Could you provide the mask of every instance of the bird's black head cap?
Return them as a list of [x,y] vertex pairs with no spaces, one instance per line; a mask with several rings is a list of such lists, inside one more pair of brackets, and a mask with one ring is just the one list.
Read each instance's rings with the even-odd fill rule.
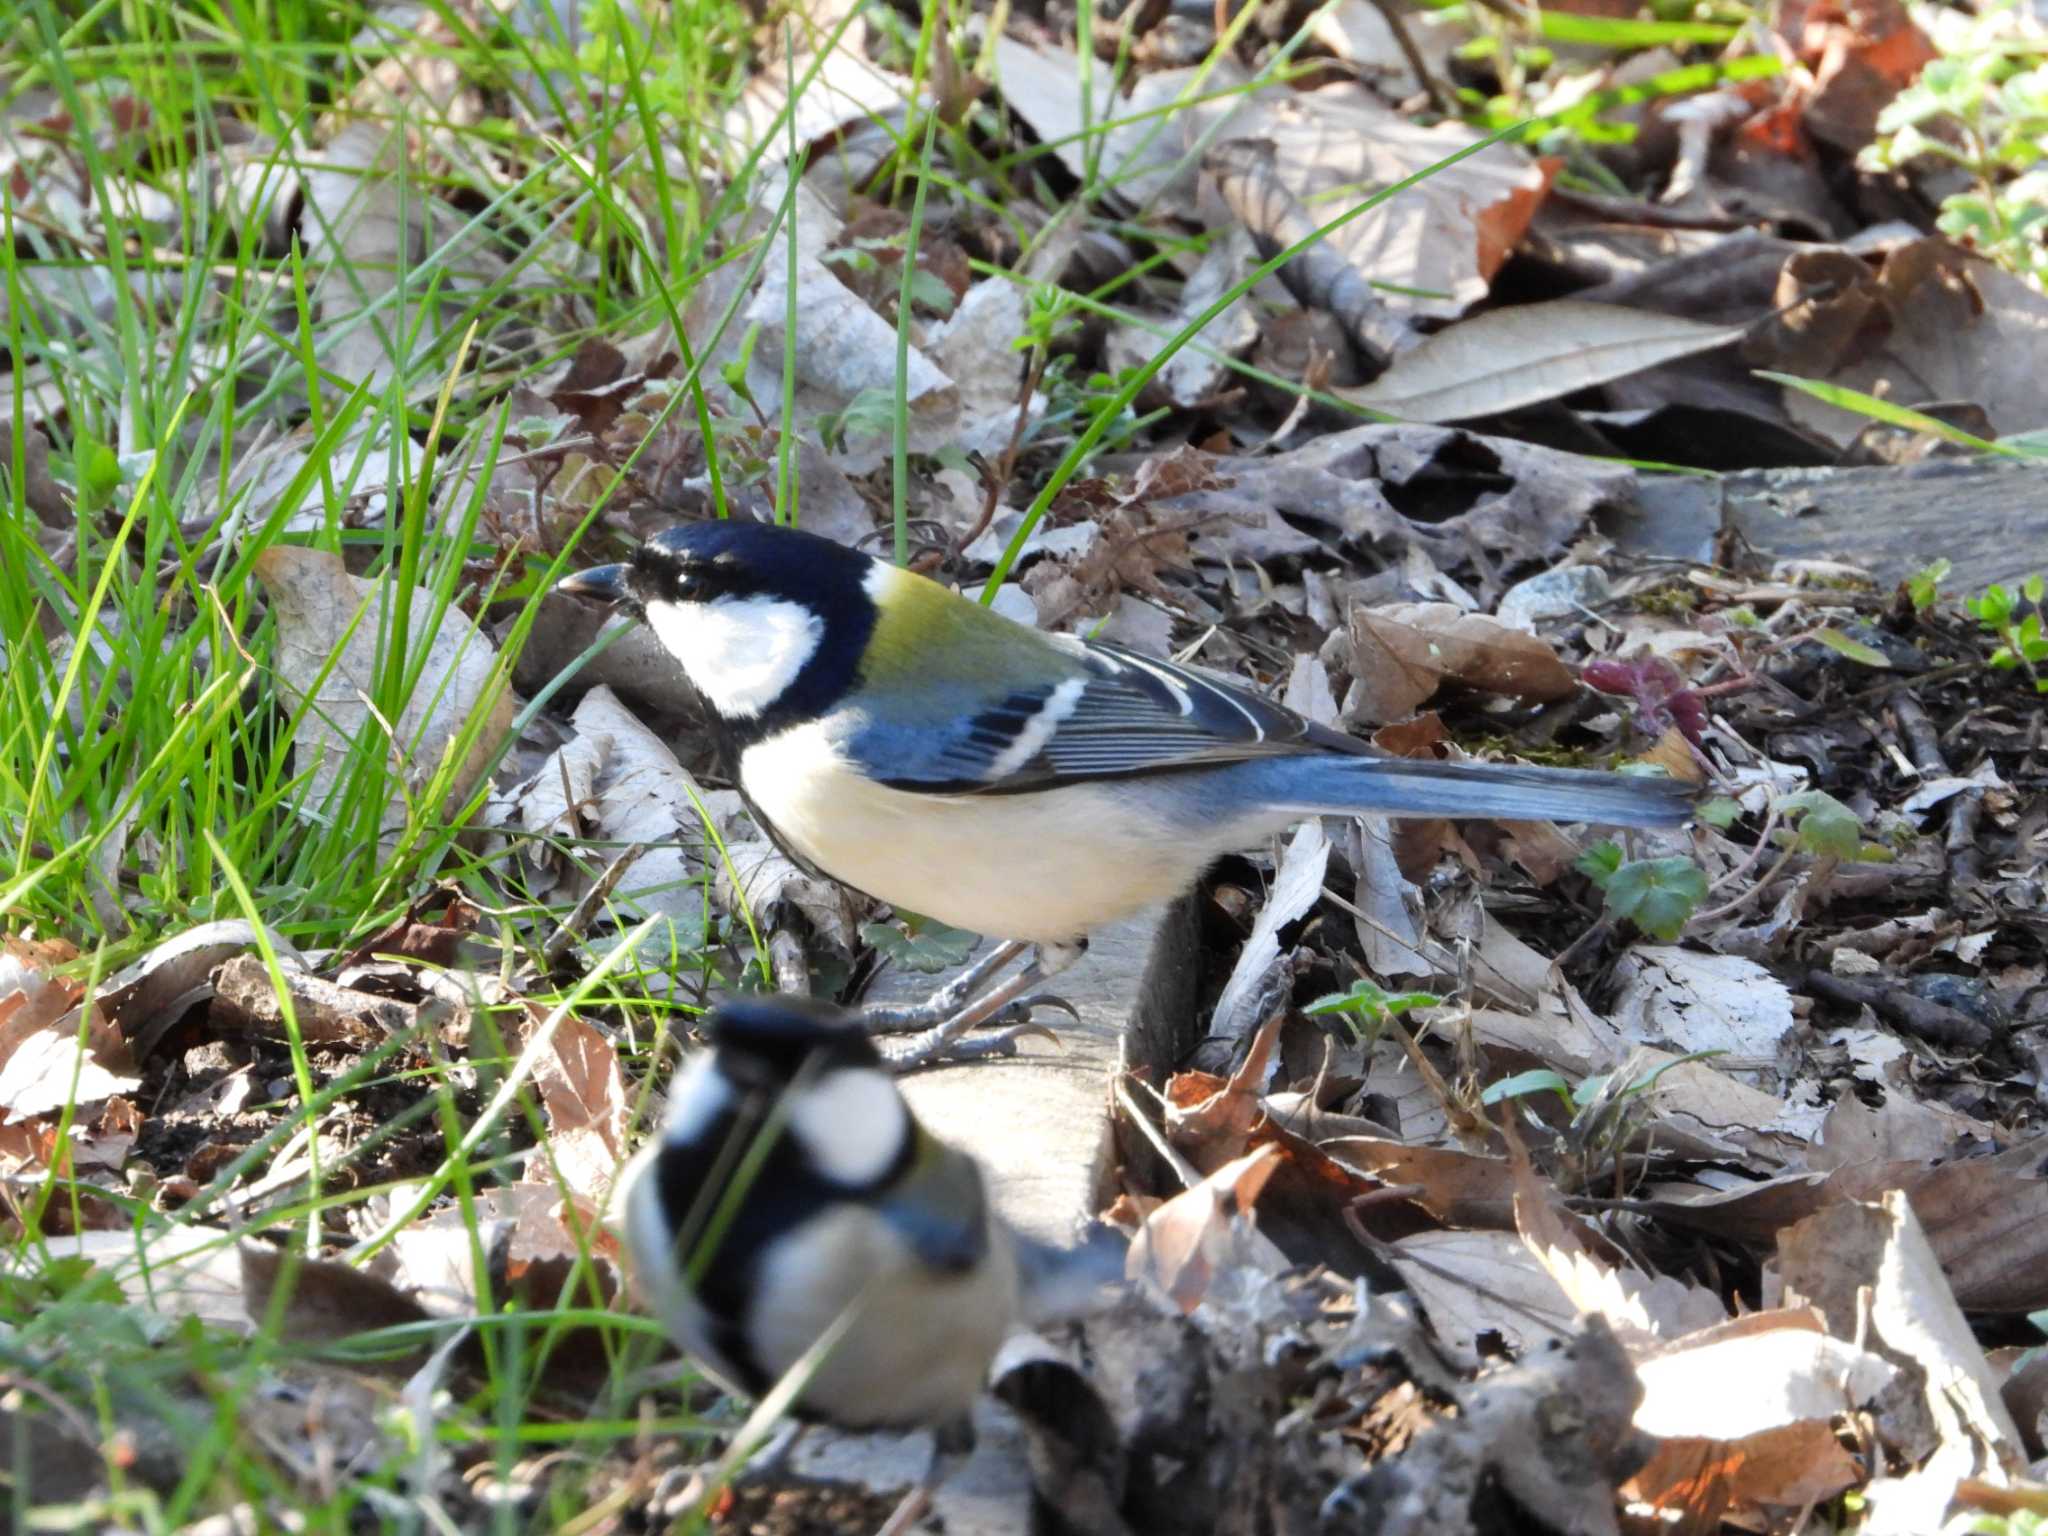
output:
[[786,1086],[810,1063],[812,1071],[825,1072],[847,1067],[880,1068],[881,1058],[860,1020],[842,1008],[816,999],[782,994],[729,1000],[718,1007],[708,1020],[707,1031],[728,1077],[749,1087]]
[[627,586],[640,605],[658,601],[697,603],[762,596],[796,601],[826,614],[859,601],[872,562],[868,557],[835,542],[794,528],[733,519],[676,525],[646,540],[633,555]]

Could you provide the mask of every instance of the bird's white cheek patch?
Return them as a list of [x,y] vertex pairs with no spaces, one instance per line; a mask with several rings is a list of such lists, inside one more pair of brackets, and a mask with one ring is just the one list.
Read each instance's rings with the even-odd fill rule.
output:
[[821,618],[802,605],[782,599],[758,596],[705,603],[648,603],[646,621],[708,703],[722,717],[733,720],[753,719],[772,706],[818,650],[823,628]]
[[717,1067],[714,1054],[708,1051],[697,1054],[671,1084],[668,1113],[661,1139],[666,1142],[686,1145],[701,1141],[720,1117],[730,1109],[737,1096],[732,1084]]
[[909,1113],[890,1075],[878,1069],[856,1067],[833,1071],[794,1097],[790,1112],[790,1127],[822,1173],[841,1183],[858,1186],[874,1182],[890,1169],[900,1153],[909,1129]]

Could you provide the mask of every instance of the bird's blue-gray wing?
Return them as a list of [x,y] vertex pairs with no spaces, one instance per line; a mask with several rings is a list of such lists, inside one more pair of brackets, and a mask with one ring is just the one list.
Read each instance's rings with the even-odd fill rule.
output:
[[1362,744],[1320,727],[1242,687],[1180,665],[1098,642],[1088,647],[1070,676],[1011,688],[994,697],[955,695],[952,710],[911,723],[859,721],[843,738],[844,749],[872,775],[897,788],[946,793],[1009,793],[1047,789],[1061,784],[1212,765],[1264,756],[1322,750],[1366,752]]

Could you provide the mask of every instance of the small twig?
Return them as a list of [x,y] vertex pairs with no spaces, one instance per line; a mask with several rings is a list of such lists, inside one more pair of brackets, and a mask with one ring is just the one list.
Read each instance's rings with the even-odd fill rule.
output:
[[1118,1075],[1115,1085],[1115,1097],[1134,1126],[1189,1190],[1202,1183],[1202,1174],[1183,1155],[1173,1148],[1135,1099],[1130,1090],[1130,1079],[1127,1073]]
[[543,961],[550,967],[556,964],[578,940],[615,889],[629,867],[647,851],[649,844],[637,843],[628,847],[603,870],[593,885],[544,944],[542,950]]
[[907,1491],[899,1504],[877,1531],[876,1536],[905,1536],[931,1507],[931,1490],[928,1483],[921,1482]]
[[1903,1030],[1933,1045],[1984,1053],[1996,1045],[1995,1031],[1958,1011],[1920,997],[1896,985],[1858,981],[1835,976],[1829,971],[1814,969],[1806,974],[1806,991],[1828,1001],[1869,1008]]
[[1981,787],[1973,787],[1957,794],[1951,804],[1945,838],[1946,864],[1952,900],[1974,893],[1982,882],[1982,851],[1979,845],[1980,826],[1984,791]]
[[1890,701],[1895,718],[1911,749],[1913,764],[1924,778],[1946,777],[1951,771],[1942,753],[1937,733],[1919,702],[1911,693],[1902,689],[1893,695]]
[[1712,883],[1709,888],[1710,894],[1746,874],[1760,859],[1770,843],[1771,836],[1780,817],[1780,801],[1774,796],[1768,807],[1766,819],[1756,842],[1742,862],[1730,869]]
[[1689,920],[1688,927],[1730,915],[1745,906],[1759,893],[1767,888],[1775,881],[1786,865],[1799,851],[1796,841],[1781,852],[1779,857],[1758,881],[1721,906],[1697,913]]

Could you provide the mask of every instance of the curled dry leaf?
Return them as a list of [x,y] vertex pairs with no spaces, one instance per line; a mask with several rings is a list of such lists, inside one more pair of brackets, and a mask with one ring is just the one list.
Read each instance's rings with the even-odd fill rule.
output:
[[0,1068],[23,1042],[52,1026],[79,1001],[83,989],[73,981],[53,974],[56,968],[78,959],[76,947],[62,941],[44,941],[10,935],[0,938]]
[[1356,678],[1366,693],[1366,710],[1377,720],[1406,719],[1447,682],[1511,697],[1547,701],[1569,697],[1577,687],[1575,678],[1547,642],[1534,635],[1446,603],[1405,603],[1353,608],[1349,619]]
[[1998,1384],[1906,1194],[1892,1189],[1874,1203],[1845,1203],[1816,1214],[1779,1236],[1779,1265],[1787,1300],[1812,1302],[1837,1338],[1852,1338],[1905,1367],[1905,1392],[1892,1394],[1874,1420],[1878,1437],[1893,1451],[1895,1464],[1913,1467],[1909,1476],[1880,1480],[1871,1491],[1878,1513],[1873,1529],[1902,1532],[1937,1528],[1959,1477],[2003,1474],[2025,1460],[2021,1437],[1998,1391]]
[[19,1122],[59,1111],[68,1103],[84,1107],[139,1088],[140,1078],[130,1074],[117,1074],[102,1066],[72,1033],[52,1027],[34,1034],[19,1044],[0,1071],[0,1116]]
[[[1278,273],[1288,290],[1305,306],[1333,314],[1368,365],[1376,371],[1420,341],[1408,323],[1392,311],[1355,267],[1346,261],[1334,245],[1318,241],[1288,260]],[[1203,158],[1202,170],[1213,178],[1226,204],[1255,239],[1262,261],[1313,237],[1321,220],[1311,215],[1279,176],[1276,145],[1265,139],[1232,139],[1215,147]]]
[[[1895,248],[1873,269],[1862,262],[1821,273],[1788,263],[1778,297],[1789,309],[1784,326],[1750,355],[1761,364],[1868,393],[1911,408],[1935,402],[1971,402],[1983,407],[1997,433],[2039,426],[2039,381],[2048,365],[2048,300],[2026,283],[1945,239],[1927,238]],[[1787,387],[1785,408],[1799,424],[1845,446],[1866,429],[1868,418]]]
[[1282,1162],[1281,1148],[1271,1142],[1216,1170],[1199,1184],[1168,1201],[1150,1213],[1132,1245],[1126,1274],[1132,1279],[1149,1279],[1168,1295],[1184,1314],[1199,1307],[1220,1273],[1242,1266],[1271,1274],[1287,1268],[1287,1259],[1254,1226],[1250,1213],[1266,1183]]
[[[547,1115],[549,1130],[547,1148],[529,1163],[529,1182],[559,1182],[565,1194],[593,1211],[599,1209],[624,1158],[631,1107],[615,1047],[605,1033],[574,1015],[562,1019],[534,1070]],[[528,1004],[531,1024],[538,1024],[543,1012]]]
[[[1407,314],[1447,319],[1461,314],[1486,294],[1492,277],[1516,246],[1546,196],[1557,161],[1534,161],[1504,145],[1492,145],[1435,171],[1400,197],[1388,199],[1326,237],[1364,280],[1406,290],[1396,301]],[[1335,85],[1311,92],[1266,91],[1252,98],[1217,139],[1256,138],[1272,142],[1274,180],[1323,223],[1347,204],[1337,201],[1361,187],[1386,187],[1474,146],[1480,136],[1462,124],[1446,122],[1424,127],[1378,104],[1363,86]],[[1198,111],[1187,111],[1171,120],[1191,140],[1207,126]]]
[[1725,1515],[1761,1515],[1757,1506],[1794,1507],[1827,1499],[1863,1482],[1866,1472],[1838,1443],[1836,1416],[1868,1409],[1890,1388],[1898,1373],[1885,1359],[1823,1332],[1818,1315],[1804,1307],[1748,1315],[1680,1340],[1636,1365],[1646,1396],[1636,1415],[1637,1427],[1660,1438],[1656,1453],[1624,1492],[1687,1530],[1714,1530]]
[[[397,617],[385,609],[393,590],[389,583],[353,577],[335,554],[275,544],[253,561],[277,620],[276,670],[280,690],[298,716],[296,743],[300,768],[312,767],[307,796],[317,806],[339,782],[353,742],[386,729],[370,703],[381,693],[380,637]],[[451,813],[460,806],[511,725],[514,702],[489,641],[462,612],[451,606],[439,612],[433,594],[419,589],[411,593],[409,635],[403,643],[408,668],[417,668],[418,681],[393,722],[387,752],[416,785],[430,778],[464,729],[481,716],[483,723],[453,775],[443,806]],[[404,804],[396,801],[387,813],[387,828],[403,823]]]

